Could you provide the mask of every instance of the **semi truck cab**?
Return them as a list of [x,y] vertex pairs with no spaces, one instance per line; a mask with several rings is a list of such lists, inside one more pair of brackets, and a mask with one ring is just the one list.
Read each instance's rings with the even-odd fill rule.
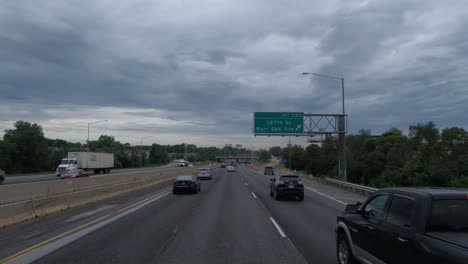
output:
[[67,170],[72,169],[78,169],[78,162],[76,158],[65,158],[63,159],[62,159],[60,164],[57,168],[56,171],[56,175],[59,177],[67,171]]

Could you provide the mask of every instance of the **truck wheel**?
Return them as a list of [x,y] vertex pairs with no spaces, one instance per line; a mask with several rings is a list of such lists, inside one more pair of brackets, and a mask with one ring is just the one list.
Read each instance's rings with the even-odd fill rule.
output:
[[276,200],[280,200],[280,197],[276,190],[275,189],[273,195],[275,199]]
[[304,194],[300,195],[298,197],[300,201],[303,201],[304,199]]
[[337,244],[337,255],[338,263],[341,264],[351,264],[356,263],[356,262],[352,253],[350,245],[347,237],[345,233],[341,233],[338,235]]

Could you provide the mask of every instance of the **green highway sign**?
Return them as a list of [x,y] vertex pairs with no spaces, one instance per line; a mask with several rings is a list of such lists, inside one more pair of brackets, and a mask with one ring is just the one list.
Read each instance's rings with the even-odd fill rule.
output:
[[254,134],[298,134],[303,133],[304,129],[304,114],[301,112],[254,112]]

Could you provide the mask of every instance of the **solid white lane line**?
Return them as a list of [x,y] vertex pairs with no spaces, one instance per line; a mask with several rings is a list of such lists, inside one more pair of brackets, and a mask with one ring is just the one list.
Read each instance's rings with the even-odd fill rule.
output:
[[307,189],[318,194],[328,198],[344,205],[347,205],[347,203],[343,202],[332,197],[317,191],[310,188],[306,186],[303,186]]
[[256,199],[257,199],[256,195],[252,192],[252,196]]
[[243,184],[246,186],[248,186],[248,184],[246,183]]
[[271,217],[269,217],[271,221],[276,228],[279,233],[282,237],[286,237],[285,233],[283,231],[276,221]]

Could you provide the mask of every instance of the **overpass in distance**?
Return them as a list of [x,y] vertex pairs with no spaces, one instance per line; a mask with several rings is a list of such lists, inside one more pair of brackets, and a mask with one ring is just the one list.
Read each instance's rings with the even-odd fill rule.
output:
[[[364,200],[365,196],[305,179],[305,198],[302,202],[294,200],[276,200],[269,196],[270,176],[264,176],[261,171],[255,171],[247,166],[238,166],[234,173],[217,167],[213,171],[213,179],[201,182],[201,192],[197,194],[173,195],[171,191],[172,182],[168,181],[151,187],[87,204],[8,226],[0,230],[0,263],[185,263],[189,261],[193,263],[336,263],[334,230],[336,218],[344,209],[346,204]],[[103,178],[114,177],[110,175]]]
[[254,162],[258,160],[258,157],[254,155],[246,154],[241,154],[239,155],[234,155],[216,156],[216,160],[219,162],[224,162],[228,163],[231,162],[246,163],[250,163]]

